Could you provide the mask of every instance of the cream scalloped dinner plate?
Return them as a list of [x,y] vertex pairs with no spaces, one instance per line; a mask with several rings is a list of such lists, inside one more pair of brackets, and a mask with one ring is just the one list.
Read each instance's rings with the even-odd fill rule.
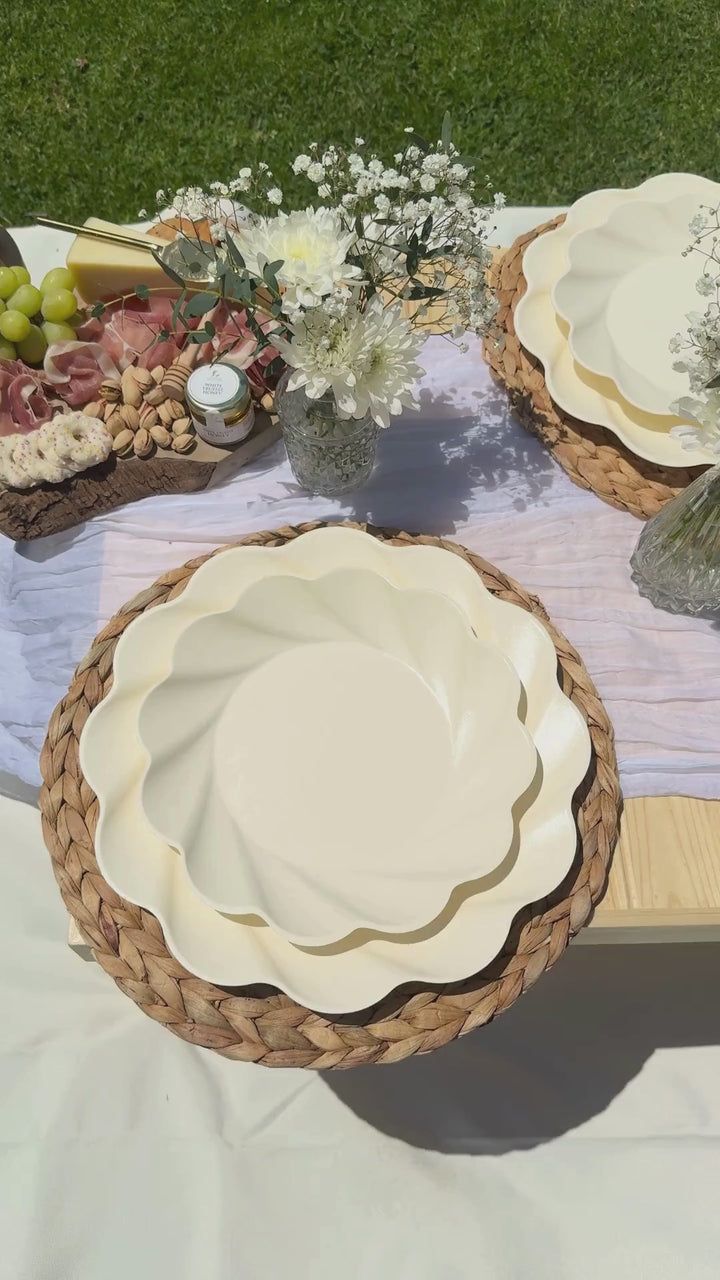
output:
[[542,361],[546,383],[556,405],[582,422],[595,423],[612,431],[635,455],[666,467],[684,467],[713,464],[715,460],[708,450],[700,448],[689,450],[669,433],[682,419],[646,413],[625,400],[611,379],[600,377],[586,370],[573,356],[568,343],[568,324],[556,313],[551,293],[568,268],[568,246],[577,233],[601,224],[620,205],[649,198],[668,199],[697,191],[698,200],[716,205],[720,199],[720,185],[698,176],[687,174],[666,174],[652,178],[634,189],[607,189],[590,193],[573,204],[563,225],[538,237],[525,249],[522,268],[528,285],[515,311],[515,330],[524,347]]
[[687,193],[669,200],[638,200],[617,206],[600,226],[575,234],[568,247],[569,269],[557,283],[552,296],[557,313],[568,323],[568,343],[576,360],[590,372],[613,379],[619,391],[631,404],[648,413],[671,414],[671,404],[690,391],[687,373],[676,372],[669,346],[671,338],[686,326],[688,313],[700,305],[696,285],[700,269],[696,254],[685,254],[690,238],[689,223],[700,207],[698,193]]
[[[82,772],[100,800],[95,849],[100,871],[118,894],[152,911],[162,923],[168,947],[191,972],[224,986],[270,983],[311,1008],[339,1013],[362,1009],[405,982],[450,982],[475,973],[499,953],[517,911],[554,890],[571,867],[578,842],[571,800],[589,765],[590,739],[584,719],[559,688],[554,644],[539,621],[521,608],[493,598],[465,560],[435,546],[392,547],[352,529],[326,528],[308,533],[279,548],[238,547],[219,554],[199,568],[180,597],[143,614],[127,628],[116,647],[113,689],[89,718],[80,740]],[[456,602],[480,639],[499,647],[515,668],[524,688],[523,719],[537,749],[538,765],[534,781],[516,806],[513,842],[501,865],[484,878],[456,889],[436,920],[413,933],[391,936],[359,931],[339,943],[315,950],[296,947],[257,918],[219,914],[194,892],[179,855],[153,831],[141,808],[141,787],[148,760],[138,735],[139,708],[149,689],[167,677],[175,636],[204,612],[229,608],[253,583],[273,575],[291,573],[308,580],[351,566],[375,571],[396,588],[437,591]],[[284,781],[275,775],[278,797]]]
[[368,569],[342,569],[310,580],[286,574],[256,581],[227,609],[202,616],[180,631],[170,649],[170,674],[149,692],[139,712],[139,732],[149,760],[142,793],[144,811],[155,830],[181,854],[194,889],[213,907],[225,913],[258,915],[290,941],[316,947],[336,942],[358,928],[397,934],[421,927],[441,911],[455,886],[493,871],[507,853],[513,837],[513,806],[535,777],[537,752],[518,714],[522,688],[514,668],[498,648],[478,639],[457,604],[436,592],[398,588]]

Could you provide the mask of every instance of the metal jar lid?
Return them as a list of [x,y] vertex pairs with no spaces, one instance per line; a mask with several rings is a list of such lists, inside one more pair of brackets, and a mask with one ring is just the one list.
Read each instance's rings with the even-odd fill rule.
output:
[[251,405],[251,396],[249,382],[244,372],[228,361],[219,361],[195,368],[187,380],[185,395],[188,406],[193,414],[202,418],[209,412],[224,416],[241,416]]

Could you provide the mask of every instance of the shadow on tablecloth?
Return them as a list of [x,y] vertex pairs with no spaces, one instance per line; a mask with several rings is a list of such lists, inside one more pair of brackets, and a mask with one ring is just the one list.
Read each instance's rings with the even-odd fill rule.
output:
[[324,1082],[352,1111],[380,1131],[416,1147],[448,1153],[489,1155],[533,1148],[587,1122],[602,1111],[640,1071],[656,1049],[720,1044],[720,1006],[717,999],[717,977],[720,949],[716,944],[620,945],[598,944],[575,947],[499,1020],[434,1053],[386,1067],[367,1067],[322,1075]]

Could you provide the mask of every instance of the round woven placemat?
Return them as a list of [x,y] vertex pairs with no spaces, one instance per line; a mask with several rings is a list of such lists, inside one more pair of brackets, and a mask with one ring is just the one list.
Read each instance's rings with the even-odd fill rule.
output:
[[[110,689],[115,645],[126,627],[145,610],[179,595],[207,555],[171,571],[131,600],[98,635],[75,674],[69,690],[52,715],[40,760],[44,782],[40,799],[44,835],[63,900],[93,948],[96,959],[119,986],[144,1012],[180,1037],[232,1058],[275,1066],[334,1068],[398,1061],[413,1054],[429,1052],[487,1022],[512,1005],[563,952],[572,936],[588,921],[605,888],[611,856],[617,838],[621,801],[611,724],[578,654],[550,624],[540,603],[494,567],[452,541],[351,524],[398,545],[421,543],[445,547],[469,561],[492,592],[534,613],[544,622],[556,646],[561,686],[585,716],[593,740],[593,760],[576,800],[579,851],[571,872],[555,895],[525,909],[516,919],[504,949],[494,962],[471,979],[431,989],[401,988],[364,1013],[334,1017],[315,1014],[284,995],[255,988],[224,989],[193,976],[168,952],[159,922],[150,912],[123,900],[102,880],[92,844],[98,813],[97,800],[79,767],[79,738],[88,715]],[[242,545],[280,545],[323,522],[254,534],[241,540]]]
[[608,429],[579,421],[554,404],[546,385],[541,362],[521,346],[514,329],[514,311],[527,286],[522,269],[523,250],[538,236],[564,222],[564,214],[521,236],[494,264],[491,278],[499,303],[493,329],[484,342],[484,355],[494,375],[507,389],[513,406],[523,425],[543,442],[555,459],[577,485],[593,491],[604,501],[643,519],[650,517],[694,479],[704,468],[664,468],[633,455]]

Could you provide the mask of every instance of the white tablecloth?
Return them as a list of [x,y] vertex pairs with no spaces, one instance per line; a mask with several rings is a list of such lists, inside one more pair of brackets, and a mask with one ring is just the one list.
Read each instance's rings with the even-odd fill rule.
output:
[[[714,947],[575,947],[507,1016],[426,1059],[326,1076],[233,1064],[180,1041],[142,1015],[94,964],[83,962],[65,946],[66,919],[40,836],[37,810],[0,798],[0,1279],[15,1280],[224,1279],[228,1276],[420,1280],[518,1280],[716,1280],[720,1240],[716,1203],[720,1154],[720,1028]],[[581,647],[617,725],[625,792],[679,790],[718,795],[717,634],[710,627],[656,614],[632,593],[626,563],[640,526],[572,487],[534,441],[512,425],[476,354],[461,359],[434,343],[420,419],[409,419],[384,438],[378,472],[368,489],[343,506],[298,494],[279,449],[207,496],[146,501],[44,542],[0,549],[0,763],[6,788],[34,779],[43,723],[94,632],[120,602],[168,566],[242,532],[315,516],[352,516],[457,535],[540,593],[555,617]],[[21,237],[38,273],[63,256],[61,241],[34,230]],[[502,231],[504,240],[554,211],[510,211]]]
[[[351,518],[452,536],[493,561],[541,597],[553,618],[579,649],[604,698],[615,727],[625,796],[681,793],[706,798],[720,798],[720,636],[713,624],[662,613],[640,598],[630,579],[629,559],[642,525],[573,485],[543,448],[512,419],[503,393],[492,383],[476,342],[465,356],[441,338],[432,338],[422,354],[427,373],[422,386],[420,414],[408,414],[381,437],[377,470],[368,486],[342,501],[309,497],[294,483],[281,443],[239,473],[219,478],[212,493],[147,499],[50,538],[19,545],[0,538],[0,772],[36,785],[39,779],[37,760],[47,719],[93,636],[120,604],[168,568],[246,532],[314,518]],[[65,255],[67,237],[37,228],[16,235],[36,276]],[[496,237],[503,243],[556,211],[514,209],[503,213]]]
[[717,1280],[720,1238],[717,1198],[720,1157],[720,1014],[716,946],[572,947],[556,968],[497,1022],[423,1059],[320,1076],[308,1071],[276,1071],[230,1062],[180,1041],[142,1014],[94,963],[84,962],[64,945],[65,915],[40,837],[37,810],[0,798],[0,1022],[0,1275],[3,1280],[224,1280],[228,1277],[371,1280],[520,1280]]

